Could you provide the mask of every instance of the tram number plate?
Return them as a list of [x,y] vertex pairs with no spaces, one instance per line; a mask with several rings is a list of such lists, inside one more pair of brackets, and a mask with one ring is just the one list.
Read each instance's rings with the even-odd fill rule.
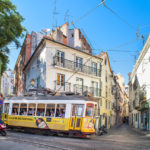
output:
[[46,120],[47,122],[51,122],[51,118],[47,118]]

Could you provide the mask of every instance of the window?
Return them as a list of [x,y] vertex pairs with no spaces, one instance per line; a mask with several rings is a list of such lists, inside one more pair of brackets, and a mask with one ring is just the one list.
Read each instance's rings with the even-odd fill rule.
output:
[[45,104],[38,104],[37,106],[37,110],[36,115],[39,116],[44,116],[45,114]]
[[55,104],[47,104],[46,109],[46,116],[53,117],[55,117]]
[[28,115],[35,116],[36,106],[36,104],[30,103],[28,106]]
[[72,104],[72,116],[76,116],[81,117],[83,116],[84,106],[83,104]]
[[106,70],[105,80],[107,83],[107,72]]
[[72,39],[74,36],[73,32],[71,35]]
[[38,77],[37,80],[37,88],[40,88],[40,77]]
[[58,62],[63,64],[64,62],[64,52],[58,50],[56,53],[57,61]]
[[65,80],[65,75],[61,74],[57,74],[57,85],[64,86]]
[[91,89],[93,90],[91,91],[94,96],[98,96],[98,82],[92,81],[91,85],[92,83],[92,88]]
[[9,103],[5,103],[4,106],[4,113],[7,113],[8,115],[9,111]]
[[99,75],[101,78],[102,68],[102,64],[100,63]]
[[12,109],[12,115],[18,115],[19,111],[19,104],[15,103],[14,102]]
[[66,104],[57,104],[56,109],[56,117],[58,117],[65,118],[66,106]]
[[107,100],[105,103],[106,103],[106,110],[108,108],[107,104]]
[[97,74],[97,63],[93,62],[92,63],[92,72],[96,74]]
[[94,114],[94,104],[87,104],[86,111],[86,116],[88,117],[92,117]]
[[76,57],[76,68],[80,68],[82,70],[83,59],[79,57]]
[[27,104],[21,104],[20,107],[20,111],[19,115],[27,115]]
[[81,78],[76,78],[76,82],[77,86],[75,87],[78,89],[76,89],[78,93],[82,93],[83,91],[83,79]]
[[107,59],[105,57],[105,65],[107,65]]
[[41,62],[40,61],[40,56],[38,56],[37,59],[37,66],[38,68]]

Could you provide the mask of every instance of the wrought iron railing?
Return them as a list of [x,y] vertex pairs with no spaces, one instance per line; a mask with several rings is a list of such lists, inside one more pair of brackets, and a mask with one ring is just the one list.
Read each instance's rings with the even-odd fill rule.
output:
[[99,97],[101,96],[101,90],[98,88],[90,87],[77,84],[75,84],[73,85],[74,89],[74,92],[77,93],[84,94],[82,93],[86,91],[89,92],[94,96],[97,97]]
[[101,70],[93,67],[87,66],[83,64],[79,63],[69,60],[65,59],[61,57],[54,56],[53,60],[53,64],[57,66],[58,66],[69,69],[76,71],[83,72],[83,73],[91,75],[100,77],[101,75]]
[[54,90],[60,92],[73,92],[77,94],[77,93],[83,95],[85,91],[86,92],[90,92],[94,97],[100,97],[101,95],[101,90],[98,88],[91,87],[79,85],[80,84],[74,84],[74,85],[68,82],[65,82],[61,85],[57,85],[57,81],[55,79],[54,84]]
[[71,92],[71,83],[67,82],[61,83],[58,85],[56,79],[54,82],[54,90],[57,91],[70,92]]

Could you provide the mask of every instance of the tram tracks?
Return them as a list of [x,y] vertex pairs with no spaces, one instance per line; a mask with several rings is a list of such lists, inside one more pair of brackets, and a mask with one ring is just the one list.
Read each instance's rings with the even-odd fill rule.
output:
[[28,139],[22,136],[18,136],[13,134],[9,134],[11,135],[8,135],[7,141],[17,142],[18,143],[23,143],[28,144],[35,145],[41,148],[51,148],[59,150],[71,150],[73,149],[64,147],[64,145],[58,146],[59,145],[58,143],[52,144],[51,145],[51,141],[47,142],[49,141],[45,141],[41,139],[37,138],[28,138]]

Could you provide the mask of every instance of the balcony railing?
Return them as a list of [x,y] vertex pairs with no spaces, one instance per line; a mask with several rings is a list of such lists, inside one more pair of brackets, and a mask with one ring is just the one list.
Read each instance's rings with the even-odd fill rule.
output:
[[84,65],[83,64],[68,60],[60,57],[54,56],[53,60],[53,64],[57,66],[59,66],[65,68],[70,69],[74,71],[76,71],[83,72],[83,73],[91,75],[100,77],[101,75],[101,70],[96,68]]
[[63,83],[60,83],[60,85],[57,85],[57,81],[55,79],[54,84],[54,90],[57,91],[57,90],[63,92],[71,92],[71,83],[67,82]]
[[73,85],[74,89],[74,92],[77,93],[83,94],[83,92],[87,91],[91,93],[92,93],[92,95],[96,97],[100,97],[101,95],[101,90],[98,88],[85,86],[77,84],[75,84]]
[[79,85],[80,84],[74,84],[74,85],[70,83],[67,82],[63,83],[61,84],[63,85],[57,85],[57,81],[55,79],[54,84],[54,90],[61,92],[73,92],[77,94],[77,93],[83,95],[84,92],[86,91],[92,93],[93,96],[96,97],[100,97],[101,95],[101,90],[98,88],[91,87]]

